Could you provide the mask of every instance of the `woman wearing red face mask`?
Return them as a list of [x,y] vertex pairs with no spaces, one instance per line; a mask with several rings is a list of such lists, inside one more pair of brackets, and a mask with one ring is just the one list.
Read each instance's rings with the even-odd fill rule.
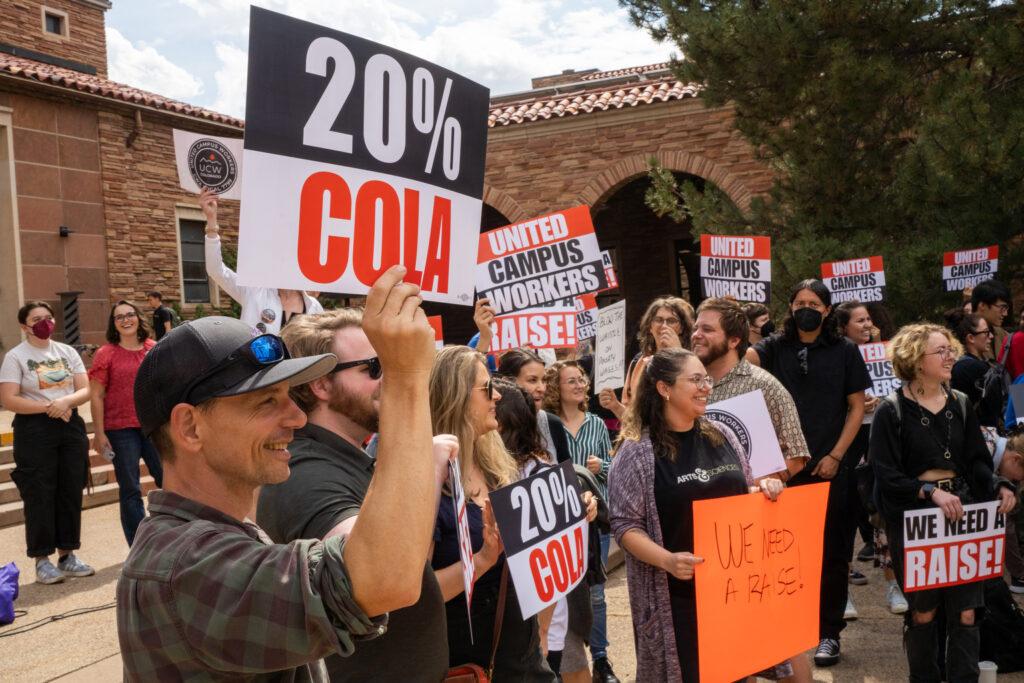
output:
[[[82,492],[87,478],[89,445],[83,420],[76,409],[90,398],[88,379],[83,362],[73,347],[51,340],[55,325],[51,307],[43,301],[32,301],[19,308],[18,321],[26,337],[25,341],[8,351],[0,368],[0,401],[5,409],[16,413],[13,423],[15,468],[11,474],[24,504],[27,555],[35,560],[37,583],[51,584],[63,581],[66,576],[89,576],[95,572],[72,553],[80,547]],[[56,550],[59,556],[58,565],[54,566],[48,557]]]

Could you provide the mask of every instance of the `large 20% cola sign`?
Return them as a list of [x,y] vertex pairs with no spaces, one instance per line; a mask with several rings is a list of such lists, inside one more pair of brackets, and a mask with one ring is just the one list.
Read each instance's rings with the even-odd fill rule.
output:
[[241,284],[359,294],[365,292],[385,269],[399,262],[408,268],[406,280],[421,285],[424,299],[469,305],[472,301],[475,246],[480,230],[488,89],[420,58],[351,35],[254,7],[251,12],[245,148],[238,263]]
[[564,462],[556,467],[546,468],[534,475],[491,493],[490,499],[502,539],[510,571],[523,617],[528,618],[560,599],[577,586],[586,574],[589,539],[589,530],[581,500],[579,483],[571,462]]

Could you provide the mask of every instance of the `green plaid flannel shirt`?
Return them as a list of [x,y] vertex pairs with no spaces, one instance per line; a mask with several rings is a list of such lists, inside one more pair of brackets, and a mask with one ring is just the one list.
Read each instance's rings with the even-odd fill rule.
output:
[[376,637],[385,632],[387,615],[370,620],[355,602],[342,556],[344,539],[337,537],[325,541],[303,540],[276,546],[255,524],[240,522],[219,511],[170,492],[156,491],[149,494],[149,516],[140,526],[117,585],[117,624],[126,681],[188,680],[305,681],[328,680],[321,659],[329,654],[351,655],[355,641]]

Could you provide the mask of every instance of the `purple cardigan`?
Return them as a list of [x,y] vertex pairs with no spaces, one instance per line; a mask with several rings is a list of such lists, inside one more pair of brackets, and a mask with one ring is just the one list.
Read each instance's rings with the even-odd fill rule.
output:
[[[641,561],[624,551],[627,573],[627,580],[634,631],[637,667],[636,683],[669,683],[681,681],[682,676],[677,651],[666,572]],[[654,495],[655,456],[652,443],[646,434],[638,441],[624,441],[613,459],[608,479],[611,522],[612,531],[621,548],[623,534],[632,529],[637,529],[648,535],[657,545],[665,547]],[[740,459],[748,485],[753,485],[748,456],[733,431],[715,422],[709,422],[722,432]]]

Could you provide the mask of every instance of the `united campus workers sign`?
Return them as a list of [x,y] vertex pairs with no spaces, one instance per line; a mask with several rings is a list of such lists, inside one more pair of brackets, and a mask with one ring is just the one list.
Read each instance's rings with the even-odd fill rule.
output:
[[[786,489],[776,503],[767,500],[761,493],[695,501],[693,505],[694,529],[694,554],[705,561],[695,568],[700,681],[707,683],[723,683],[739,680],[804,651],[818,642],[819,601],[824,524],[829,482]],[[737,634],[757,634],[743,639],[742,646],[737,647]]]
[[864,303],[880,302],[884,299],[885,277],[882,256],[870,257],[823,263],[821,265],[822,280],[831,293],[833,304],[854,300]]
[[1001,575],[1004,558],[1005,534],[1005,517],[997,512],[998,502],[992,502],[963,505],[964,515],[959,521],[949,521],[938,507],[904,512],[904,590],[908,592],[919,590],[976,582]]
[[586,576],[589,534],[580,495],[580,486],[571,462],[565,462],[555,467],[546,468],[532,476],[490,493],[490,500],[502,539],[510,573],[523,617],[528,618],[568,594]]
[[968,287],[973,287],[983,281],[993,279],[998,269],[998,246],[994,245],[988,247],[948,252],[944,252],[943,263],[943,270],[944,292],[960,291]]
[[604,266],[588,207],[579,206],[480,234],[476,273],[476,286],[480,296],[487,297],[496,314],[501,315],[527,310],[553,302],[604,289],[608,286]]
[[180,188],[195,194],[206,188],[223,198],[237,200],[241,198],[241,172],[242,138],[227,138],[203,135],[173,128],[172,133]]
[[340,32],[255,7],[251,8],[243,187],[240,220],[238,267],[240,284],[357,294],[366,292],[384,270],[400,262],[408,268],[406,280],[420,285],[425,300],[472,305],[474,252],[481,216],[488,90],[454,73],[400,51]]
[[719,297],[730,296],[740,301],[764,303],[769,303],[771,275],[770,238],[766,236],[724,236],[703,234],[701,238],[701,279],[705,297]]
[[887,358],[886,347],[885,343],[869,343],[858,346],[872,381],[872,386],[866,390],[873,397],[882,398],[901,387],[901,382],[895,375],[891,361]]

